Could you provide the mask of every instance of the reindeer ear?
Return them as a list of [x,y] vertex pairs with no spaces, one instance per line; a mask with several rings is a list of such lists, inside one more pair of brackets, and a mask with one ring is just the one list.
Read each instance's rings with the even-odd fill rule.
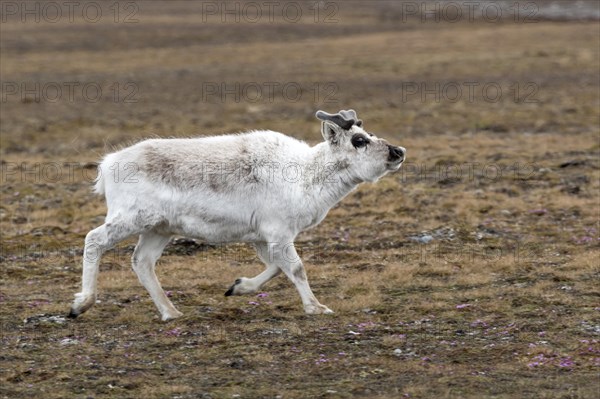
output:
[[333,145],[337,145],[342,134],[342,131],[340,127],[333,123],[328,121],[323,121],[321,125],[321,132],[325,140],[326,141]]

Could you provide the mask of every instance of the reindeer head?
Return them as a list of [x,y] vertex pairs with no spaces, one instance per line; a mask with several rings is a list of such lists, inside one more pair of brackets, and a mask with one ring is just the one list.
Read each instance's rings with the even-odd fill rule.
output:
[[364,130],[362,120],[358,119],[355,110],[342,110],[335,114],[330,114],[320,110],[316,114],[317,118],[322,121],[321,131],[324,138],[329,145],[336,161],[345,166],[351,178],[356,181],[363,181],[374,182],[388,172],[398,170],[405,158],[406,150],[402,147],[392,146],[385,140],[378,138],[373,134]]

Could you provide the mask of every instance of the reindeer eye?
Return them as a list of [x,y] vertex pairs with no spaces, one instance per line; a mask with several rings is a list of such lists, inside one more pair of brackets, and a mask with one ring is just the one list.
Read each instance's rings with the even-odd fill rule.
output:
[[351,141],[352,145],[356,148],[366,147],[365,146],[371,142],[364,136],[360,134],[356,134],[352,137]]

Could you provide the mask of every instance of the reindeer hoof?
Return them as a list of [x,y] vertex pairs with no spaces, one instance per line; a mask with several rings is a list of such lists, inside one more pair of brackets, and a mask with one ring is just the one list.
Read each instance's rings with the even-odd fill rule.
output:
[[175,311],[169,314],[165,315],[163,315],[161,319],[162,319],[163,322],[167,322],[183,316],[183,313],[180,312],[176,310]]
[[224,296],[230,296],[234,295],[234,292],[236,285],[240,284],[243,281],[240,279],[236,279],[233,285],[225,292]]
[[89,294],[77,293],[75,295],[75,299],[71,307],[70,312],[68,315],[69,318],[75,318],[81,314],[85,312],[95,304],[96,298],[96,294]]
[[320,305],[314,305],[306,306],[305,309],[305,313],[308,314],[314,314],[312,315],[319,314],[333,314],[334,312],[326,306],[324,305],[318,304]]

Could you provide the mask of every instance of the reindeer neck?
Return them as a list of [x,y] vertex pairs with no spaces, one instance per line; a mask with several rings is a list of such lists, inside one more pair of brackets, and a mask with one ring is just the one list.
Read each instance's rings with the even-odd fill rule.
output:
[[308,193],[315,201],[318,205],[329,209],[337,203],[357,187],[361,182],[359,179],[352,177],[349,171],[347,162],[334,156],[329,144],[324,142],[312,147],[312,156],[307,166],[305,184]]

